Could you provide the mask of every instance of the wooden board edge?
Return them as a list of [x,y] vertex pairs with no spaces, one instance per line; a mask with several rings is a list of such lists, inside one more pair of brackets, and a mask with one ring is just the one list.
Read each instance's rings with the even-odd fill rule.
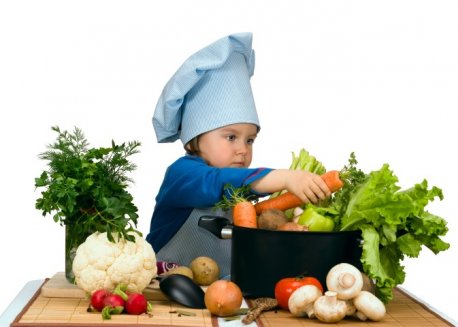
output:
[[19,324],[19,322],[22,317],[32,304],[37,298],[40,294],[41,293],[41,289],[49,280],[49,278],[46,278],[44,281],[22,309],[10,325],[12,327],[20,326],[24,326],[23,324]]
[[419,305],[424,309],[433,315],[444,323],[450,326],[456,326],[447,320],[439,314],[433,310],[425,304],[420,301],[414,297],[412,296],[406,291],[398,287],[396,287],[395,290],[407,297],[415,303]]

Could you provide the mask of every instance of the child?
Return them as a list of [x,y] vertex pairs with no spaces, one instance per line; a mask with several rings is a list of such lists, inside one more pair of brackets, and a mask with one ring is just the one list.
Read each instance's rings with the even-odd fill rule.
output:
[[192,260],[199,256],[209,256],[217,262],[221,270],[221,277],[230,274],[230,262],[231,240],[221,240],[198,225],[198,219],[203,215],[225,215],[231,220],[230,213],[216,212],[212,207],[221,200],[226,183],[236,188],[250,184],[251,191],[257,195],[265,195],[286,189],[300,197],[305,202],[316,202],[330,196],[329,189],[319,176],[308,172],[295,170],[263,168],[248,168],[252,160],[252,148],[260,127],[250,83],[250,79],[254,70],[254,52],[251,47],[253,36],[249,33],[239,33],[222,38],[191,56],[178,70],[165,87],[158,102],[153,119],[153,125],[159,142],[173,142],[180,138],[186,151],[186,155],[178,159],[168,168],[156,199],[156,203],[147,240],[151,243],[156,252],[158,261],[175,262],[181,265],[189,265]]

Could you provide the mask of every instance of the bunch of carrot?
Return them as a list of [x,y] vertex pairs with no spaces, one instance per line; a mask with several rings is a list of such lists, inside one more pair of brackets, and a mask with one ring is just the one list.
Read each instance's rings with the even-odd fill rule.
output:
[[[233,221],[234,225],[244,227],[253,228],[257,228],[257,216],[265,210],[272,209],[277,209],[282,211],[294,208],[303,204],[302,200],[291,192],[286,192],[282,194],[264,201],[259,202],[255,204],[239,195],[233,195],[232,199],[233,207]],[[320,175],[326,184],[333,193],[342,188],[344,183],[340,178],[340,172],[336,170],[333,170]]]
[[[292,193],[283,191],[274,193],[266,200],[259,202],[254,205],[249,201],[244,200],[242,196],[237,196],[235,201],[232,201],[233,205],[233,225],[252,228],[257,228],[257,215],[261,214],[263,210],[274,209],[285,211],[297,207],[303,204],[302,200]],[[304,170],[319,174],[331,191],[333,193],[343,187],[343,181],[340,177],[340,172],[336,170],[325,172],[325,168],[320,161],[319,161],[307,151],[301,148],[298,155],[292,152],[292,162],[289,169],[294,170]],[[246,188],[244,191],[248,191]]]

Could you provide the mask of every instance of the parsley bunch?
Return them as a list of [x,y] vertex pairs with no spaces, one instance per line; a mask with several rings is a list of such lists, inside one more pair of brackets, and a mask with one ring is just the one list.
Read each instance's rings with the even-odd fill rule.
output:
[[133,202],[133,197],[126,189],[132,180],[126,175],[136,169],[136,165],[129,161],[130,156],[139,152],[140,143],[136,141],[125,143],[118,145],[112,140],[111,147],[89,148],[89,144],[81,129],[75,127],[73,132],[62,131],[57,127],[51,127],[58,135],[55,142],[47,146],[47,151],[40,154],[39,158],[48,161],[48,169],[42,172],[40,176],[35,179],[35,188],[45,188],[41,193],[41,197],[36,200],[36,209],[41,210],[43,215],[52,214],[54,221],[68,228],[66,244],[72,248],[84,242],[87,236],[95,232],[106,232],[110,241],[114,242],[111,233],[118,233],[127,240],[134,241],[134,236],[127,233],[132,232],[141,234],[136,228],[138,216],[136,207]]

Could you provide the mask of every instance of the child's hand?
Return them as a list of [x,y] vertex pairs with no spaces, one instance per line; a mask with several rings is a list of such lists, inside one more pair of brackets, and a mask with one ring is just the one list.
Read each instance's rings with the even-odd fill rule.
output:
[[299,197],[304,203],[316,203],[321,200],[325,199],[331,195],[331,192],[326,184],[319,175],[307,171],[299,170],[277,169],[272,171],[262,178],[252,183],[251,185],[254,190],[261,193],[272,193],[283,190],[285,189]]
[[316,174],[307,171],[295,170],[288,170],[285,174],[285,181],[286,183],[285,188],[289,191],[293,193],[301,199],[305,203],[316,203],[320,201],[325,199],[331,195],[331,192],[326,184],[320,176]]

